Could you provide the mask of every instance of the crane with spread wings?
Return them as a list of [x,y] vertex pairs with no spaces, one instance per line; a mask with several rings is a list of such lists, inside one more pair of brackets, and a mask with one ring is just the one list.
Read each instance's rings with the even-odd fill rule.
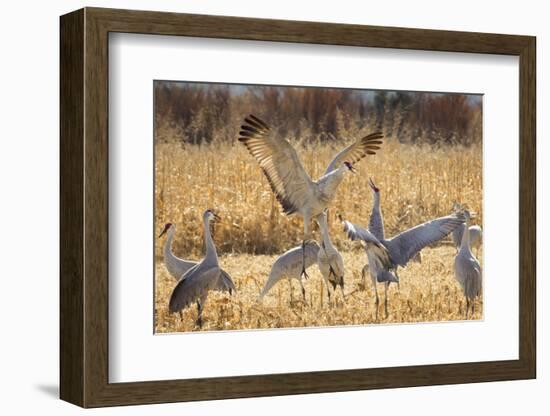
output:
[[[295,150],[287,140],[281,137],[277,137],[272,130],[264,121],[253,115],[244,118],[244,123],[241,127],[239,141],[243,143],[259,164],[284,212],[288,215],[296,213],[302,216],[304,221],[304,233],[302,241],[303,253],[306,241],[311,238],[310,231],[311,220],[322,214],[330,205],[335,198],[338,187],[347,173],[355,171],[353,165],[368,155],[374,155],[382,143],[383,134],[379,132],[372,133],[357,140],[340,151],[332,160],[326,169],[323,176],[316,181],[312,180],[304,168]],[[307,276],[304,258],[302,270],[302,275]]]
[[379,298],[376,283],[385,283],[385,313],[388,317],[387,300],[387,289],[391,282],[398,283],[397,267],[403,267],[425,247],[442,239],[465,222],[466,218],[463,213],[457,213],[447,216],[428,221],[400,233],[390,239],[378,238],[368,229],[347,221],[343,221],[344,229],[351,240],[362,240],[365,244],[366,251],[369,262],[369,268],[375,291],[376,310],[378,311]]

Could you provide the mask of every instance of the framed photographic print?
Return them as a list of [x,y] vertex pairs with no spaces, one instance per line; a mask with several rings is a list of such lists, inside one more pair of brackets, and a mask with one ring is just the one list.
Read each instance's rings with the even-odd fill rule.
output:
[[536,373],[535,292],[535,37],[89,8],[61,16],[61,399],[86,407],[340,391],[534,378]]

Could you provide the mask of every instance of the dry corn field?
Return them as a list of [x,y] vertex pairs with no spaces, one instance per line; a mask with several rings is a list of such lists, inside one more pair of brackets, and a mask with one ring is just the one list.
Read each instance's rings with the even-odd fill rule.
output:
[[[284,280],[275,285],[261,303],[256,300],[274,261],[282,253],[301,242],[303,227],[301,217],[284,215],[257,163],[239,142],[196,146],[157,142],[155,149],[155,229],[158,234],[167,221],[176,224],[176,232],[172,249],[179,258],[200,260],[204,255],[202,212],[212,207],[224,220],[213,225],[213,234],[221,265],[233,278],[238,292],[232,296],[211,291],[204,309],[202,331],[361,324],[463,320],[466,303],[453,272],[455,250],[449,239],[422,251],[422,263],[410,262],[406,268],[400,270],[400,287],[389,285],[389,316],[385,318],[383,308],[384,290],[381,284],[378,289],[381,296],[380,313],[376,315],[373,287],[369,275],[364,288],[361,282],[361,270],[366,262],[366,255],[360,244],[347,239],[337,218],[338,214],[355,223],[367,226],[372,206],[372,197],[367,178],[372,177],[381,191],[381,204],[388,237],[415,225],[450,213],[454,202],[461,202],[477,214],[474,223],[482,224],[482,145],[437,147],[403,144],[389,138],[375,156],[368,156],[355,165],[358,174],[346,176],[329,211],[330,238],[344,257],[346,302],[338,290],[329,306],[324,283],[316,265],[307,270],[311,278],[304,281],[307,299],[303,301],[298,282],[294,280],[292,301],[288,281]],[[168,300],[176,282],[164,268],[162,253],[164,238],[156,239],[155,294],[155,327],[157,332],[169,332],[199,330],[195,325],[196,308],[185,309],[182,316],[168,313]],[[320,177],[334,154],[348,143],[308,143],[307,147],[292,141],[305,168],[312,178]],[[482,318],[482,301],[477,299],[472,319]],[[314,236],[319,241],[319,229],[314,225]],[[474,250],[481,262],[483,252]]]

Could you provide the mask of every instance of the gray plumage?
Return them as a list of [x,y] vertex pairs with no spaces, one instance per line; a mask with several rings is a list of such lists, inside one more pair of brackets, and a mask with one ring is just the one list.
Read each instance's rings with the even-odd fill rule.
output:
[[344,289],[344,265],[342,256],[334,246],[331,241],[328,229],[326,214],[326,212],[318,216],[317,219],[322,235],[322,240],[321,247],[318,252],[317,259],[318,266],[327,287],[327,296],[330,303],[331,293],[329,287],[329,283],[335,291],[337,286],[340,286],[345,300]]
[[166,233],[167,237],[163,249],[164,259],[164,263],[167,270],[176,280],[179,280],[186,272],[198,263],[195,261],[181,259],[174,254],[172,250],[172,244],[176,229],[175,225],[171,223],[167,223],[159,238]]
[[[338,187],[346,173],[353,170],[352,165],[367,155],[374,155],[382,143],[382,133],[377,132],[359,139],[339,152],[329,164],[323,176],[316,181],[312,180],[303,167],[295,150],[288,141],[280,137],[275,137],[268,125],[257,117],[251,115],[245,118],[244,123],[241,127],[239,141],[243,143],[259,164],[271,188],[286,214],[296,213],[302,216],[304,221],[304,231],[303,242],[310,238],[310,225],[311,219],[316,217],[329,207],[335,196]],[[305,266],[301,272],[305,275]]]
[[[464,232],[462,236],[461,244],[458,252],[455,258],[455,262],[454,266],[456,279],[460,285],[466,299],[466,319],[468,319],[468,315],[471,305],[472,313],[474,312],[474,301],[476,297],[480,295],[482,287],[482,272],[480,263],[472,253],[471,248],[469,232]],[[468,222],[470,218],[470,212],[466,210],[464,212],[466,219],[465,230],[468,230]]]
[[384,223],[381,209],[380,200],[380,191],[371,178],[369,178],[369,185],[371,188],[373,195],[373,205],[370,218],[369,223],[368,229],[377,239],[381,241],[385,239]]
[[[471,248],[481,245],[482,241],[482,228],[478,225],[472,225],[468,227],[469,231],[470,247]],[[452,234],[453,243],[457,249],[461,246],[462,238],[465,229],[465,225],[463,225],[455,229]]]
[[[352,241],[362,240],[365,244],[365,248],[368,261],[368,270],[370,274],[375,293],[376,315],[376,319],[378,319],[378,311],[379,299],[377,283],[383,283],[385,292],[384,308],[386,317],[388,316],[388,297],[387,292],[390,282],[399,283],[399,278],[396,272],[395,267],[392,262],[388,251],[384,245],[369,230],[354,224],[348,221],[343,221],[344,226],[344,230]],[[363,285],[365,275],[363,273]]]
[[345,220],[343,222],[344,230],[347,234],[349,239],[353,241],[363,241],[365,244],[366,253],[368,258],[370,271],[374,282],[398,281],[397,275],[392,277],[388,274],[382,272],[392,272],[390,271],[396,268],[391,259],[389,252],[382,242],[375,237],[369,230]]
[[425,247],[436,242],[441,240],[458,227],[465,222],[465,218],[460,212],[426,222],[403,232],[388,240],[382,241],[389,251],[393,263],[397,266],[403,266]]
[[[179,281],[185,273],[198,264],[198,262],[196,261],[181,259],[174,254],[172,250],[173,239],[175,235],[176,228],[175,224],[167,223],[163,231],[159,236],[160,238],[163,234],[167,233],[167,238],[163,248],[164,262],[166,268],[176,281]],[[229,276],[226,272],[222,269],[222,275]]]
[[400,233],[389,239],[381,238],[377,238],[373,232],[369,230],[369,234],[386,247],[389,252],[392,263],[396,266],[404,266],[413,258],[425,247],[442,239],[465,222],[464,214],[456,213],[450,215],[426,222]]
[[[369,185],[372,191],[373,197],[373,205],[369,221],[368,230],[381,242],[385,241],[385,231],[380,199],[381,198],[380,189],[375,184],[371,177],[369,180]],[[412,257],[412,261],[421,263],[422,259],[420,250]],[[362,268],[362,283],[365,288],[365,277],[368,270],[368,264]]]
[[380,240],[369,230],[344,220],[344,230],[348,233],[348,237],[353,240],[360,240],[365,241],[370,274],[375,288],[377,306],[380,300],[377,291],[376,282],[384,282],[386,291],[385,306],[386,316],[388,315],[387,308],[387,293],[388,285],[392,282],[399,282],[397,271],[398,266],[403,267],[426,246],[442,239],[466,220],[462,213],[457,213],[429,221],[403,232],[388,240]]
[[228,291],[231,295],[236,289],[231,277],[224,271],[220,268],[217,253],[210,231],[209,223],[214,219],[220,219],[217,215],[210,210],[206,210],[203,216],[204,233],[206,246],[206,254],[204,259],[186,272],[180,279],[173,290],[169,302],[169,312],[178,312],[196,302],[198,310],[197,324],[202,328],[202,311],[210,290]]
[[299,281],[302,289],[302,293],[305,300],[305,289],[302,282],[301,276],[303,259],[305,259],[305,265],[306,269],[317,263],[317,257],[319,249],[319,245],[314,240],[308,240],[305,244],[305,255],[303,254],[301,245],[293,248],[287,251],[277,258],[273,264],[268,278],[260,294],[259,299],[262,300],[275,284],[284,279],[295,279]]

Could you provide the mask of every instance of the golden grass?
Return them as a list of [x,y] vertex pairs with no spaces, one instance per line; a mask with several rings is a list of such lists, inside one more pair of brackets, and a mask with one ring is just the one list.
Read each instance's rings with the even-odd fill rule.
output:
[[[378,285],[380,300],[377,319],[373,284],[368,276],[364,291],[361,286],[361,270],[366,260],[363,249],[343,253],[346,268],[345,281],[346,302],[344,302],[339,288],[329,305],[323,280],[316,265],[307,270],[311,278],[303,282],[306,289],[306,303],[303,302],[298,282],[293,279],[293,301],[291,302],[288,282],[284,280],[275,285],[261,303],[256,300],[276,256],[241,254],[221,256],[221,265],[232,275],[238,291],[234,296],[211,291],[203,312],[203,331],[220,330],[353,325],[384,323],[427,322],[461,320],[465,318],[465,301],[460,288],[454,278],[453,265],[455,249],[449,245],[424,249],[422,264],[411,263],[399,273],[401,279],[400,288],[391,284],[388,294],[389,316],[385,318],[383,303],[384,299],[383,285]],[[169,314],[167,307],[168,300],[176,280],[166,272],[162,262],[157,262],[156,273],[157,278],[155,312],[156,332],[176,332],[199,330],[195,325],[197,308],[189,308],[183,312],[183,319],[177,314]],[[475,305],[475,313],[468,319],[482,319],[482,301],[478,299]]]
[[[237,142],[232,145],[226,144],[182,147],[177,144],[156,144],[156,182],[155,193],[156,211],[155,226],[159,233],[166,221],[177,224],[177,237],[174,243],[174,251],[184,257],[199,257],[203,254],[202,211],[212,207],[223,216],[226,224],[215,226],[218,253],[237,253],[280,254],[302,240],[303,224],[301,217],[284,215],[258,165],[243,145]],[[357,164],[358,175],[348,175],[340,186],[329,216],[330,232],[339,248],[349,248],[350,244],[341,232],[341,226],[336,219],[337,212],[349,220],[361,224],[367,224],[372,206],[372,198],[367,179],[372,176],[381,190],[381,199],[387,234],[392,235],[417,224],[450,213],[453,202],[461,202],[477,213],[476,222],[482,223],[482,158],[480,146],[435,148],[401,144],[395,141],[386,141],[377,155],[368,157]],[[296,146],[303,165],[313,178],[320,178],[333,155],[347,143],[339,143],[338,146],[313,144],[307,147]],[[156,254],[161,255],[162,241],[157,241]]]
[[[326,289],[321,290],[322,280],[316,266],[312,267],[311,279],[305,282],[308,298],[306,304],[302,303],[298,283],[294,281],[294,300],[291,307],[287,281],[276,285],[260,305],[256,300],[275,258],[301,241],[303,230],[302,218],[295,216],[284,216],[256,162],[239,143],[184,147],[174,143],[156,143],[155,227],[159,232],[166,222],[176,223],[177,230],[173,248],[177,256],[199,260],[203,255],[202,211],[213,207],[224,219],[224,224],[215,224],[214,237],[223,267],[234,279],[238,292],[233,298],[212,291],[204,312],[204,330],[294,327],[399,322],[445,321],[464,318],[464,299],[453,274],[454,248],[445,245],[424,249],[422,264],[413,263],[399,272],[402,282],[399,292],[394,284],[390,290],[390,316],[385,320],[382,304],[378,322],[375,314],[373,288],[368,278],[366,290],[359,290],[361,269],[366,261],[364,251],[346,238],[336,217],[338,212],[351,221],[366,225],[372,208],[372,198],[367,177],[372,176],[381,190],[381,200],[388,237],[426,220],[449,214],[454,202],[461,202],[477,213],[476,222],[482,224],[482,146],[437,148],[402,144],[387,140],[377,155],[368,157],[356,165],[358,175],[348,175],[340,186],[329,216],[329,223],[332,240],[342,252],[345,262],[347,303],[343,303],[339,292],[333,307],[327,307]],[[167,309],[168,299],[176,281],[165,271],[162,259],[163,239],[156,239],[156,284],[155,327],[158,332],[188,331],[194,329],[196,311],[193,307],[183,312],[183,322],[177,314],[169,315]],[[347,143],[342,142],[335,146],[328,144],[295,145],[305,168],[313,178],[320,177],[333,155]],[[481,301],[477,301],[474,319],[481,319]],[[383,286],[378,289],[383,299]]]

